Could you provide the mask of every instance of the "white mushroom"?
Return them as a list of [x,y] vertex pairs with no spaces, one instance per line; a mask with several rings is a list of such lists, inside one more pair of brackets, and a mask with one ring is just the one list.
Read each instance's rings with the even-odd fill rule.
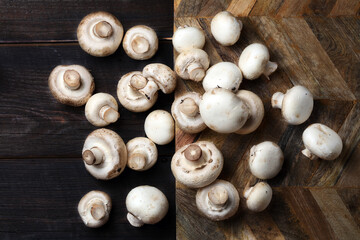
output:
[[342,151],[343,145],[342,141],[339,135],[333,130],[325,125],[319,123],[315,123],[306,128],[303,133],[302,137],[305,147],[305,148],[302,152],[305,156],[313,160],[320,158],[324,160],[334,160],[340,155]]
[[233,216],[237,212],[240,202],[240,198],[237,189],[230,182],[222,180],[217,180],[209,185],[203,188],[198,189],[196,196],[196,203],[197,207],[203,215],[210,219],[214,221],[219,221],[227,219]]
[[102,128],[103,129],[98,129],[89,134],[85,141],[82,152],[82,157],[87,171],[97,179],[106,180],[114,178],[121,174],[125,167],[127,163],[127,152],[126,147],[122,139],[118,134],[113,131],[108,129]]
[[100,227],[108,221],[110,213],[112,206],[111,198],[105,192],[99,191],[91,191],[83,196],[80,201],[78,205],[78,212],[82,220],[87,227],[96,228]]
[[282,110],[282,114],[288,124],[297,125],[304,123],[310,116],[312,112],[313,108],[313,97],[311,93],[310,93],[308,89],[302,86],[295,86],[290,89],[284,94],[280,92],[276,92],[272,97],[271,102],[273,108],[278,108]]
[[236,19],[232,14],[226,11],[222,11],[222,12],[217,13],[214,17],[211,22],[211,32],[217,42],[224,46],[230,46],[234,44],[238,41],[243,25],[241,21]]
[[144,60],[149,59],[155,54],[158,49],[158,38],[155,31],[151,28],[147,26],[143,25],[138,25],[129,29],[126,33],[124,37],[123,43],[123,47],[127,55],[131,58],[137,60]]
[[135,227],[140,227],[146,224],[156,224],[164,218],[167,213],[169,205],[166,196],[158,189],[154,187],[145,185],[143,186],[139,186],[131,190],[128,194],[126,198],[126,207],[128,212],[127,217],[130,224]]
[[191,49],[178,54],[180,55],[176,58],[175,65],[175,70],[176,72],[181,78],[186,79],[192,80],[198,82],[202,80],[205,76],[205,72],[209,67],[210,61],[208,56],[206,52],[200,49]]
[[250,187],[246,187],[244,191],[244,196],[246,199],[246,204],[248,209],[254,212],[260,212],[266,209],[270,203],[272,198],[272,190],[270,186],[265,182],[260,182],[255,185],[256,186]]
[[184,27],[179,27],[175,32],[172,38],[172,43],[176,51],[180,53],[187,50],[194,48],[202,49],[204,47],[205,43],[205,36],[204,32],[200,29],[196,27],[190,27],[186,26]]
[[196,92],[187,92],[181,96],[176,98],[172,105],[171,110],[172,115],[179,128],[188,133],[197,133],[203,131],[206,127],[206,126],[200,115],[199,110],[199,106],[201,99],[201,95]]
[[108,125],[117,121],[120,116],[118,112],[118,106],[117,102],[115,98],[109,94],[105,93],[97,93],[90,98],[86,104],[85,109],[85,115],[88,121],[95,126],[102,127]]
[[155,143],[159,145],[164,145],[169,143],[173,140],[174,136],[175,127],[173,118],[172,117],[167,111],[161,110],[155,110],[148,115],[145,120],[144,127],[146,136],[150,139]]
[[158,156],[158,152],[156,146],[150,139],[143,137],[136,137],[128,142],[126,145],[128,156],[127,166],[130,168],[134,170],[140,171],[144,171],[149,169],[156,163]]
[[250,150],[249,166],[252,174],[256,177],[262,179],[270,179],[276,176],[280,171],[282,167],[284,158],[283,153],[280,147],[276,144],[270,141],[266,141],[254,146]]
[[278,67],[277,63],[269,61],[270,57],[267,47],[262,44],[258,43],[253,43],[255,44],[251,44],[244,49],[240,56],[238,65],[241,71],[242,71],[243,77],[249,80],[253,80],[259,78],[262,74],[269,79],[269,75],[273,73]]
[[86,52],[93,56],[102,57],[110,55],[114,53],[118,48],[121,42],[124,33],[123,26],[117,18],[111,14],[106,12],[95,12],[90,14],[83,18],[78,27],[77,32],[77,36],[79,43],[80,47]]
[[75,106],[81,106],[85,104],[91,96],[93,92],[95,87],[92,75],[90,73],[85,67],[78,65],[59,65],[53,69],[49,77],[48,82],[49,87],[51,92],[56,99],[61,103],[68,105]]
[[177,150],[172,159],[171,164],[171,169],[173,174],[177,181],[191,188],[198,188],[206,186],[210,184],[215,181],[220,174],[223,167],[224,161],[222,154],[212,142],[204,141],[200,141],[198,142],[186,145]]
[[223,88],[236,92],[239,88],[242,81],[242,75],[240,69],[234,64],[230,62],[221,62],[214,65],[208,69],[202,83],[203,87],[205,91],[208,91],[214,88]]

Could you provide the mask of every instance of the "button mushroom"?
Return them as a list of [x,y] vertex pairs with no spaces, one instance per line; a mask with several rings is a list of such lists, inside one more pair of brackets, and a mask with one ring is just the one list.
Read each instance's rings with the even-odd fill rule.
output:
[[222,12],[217,13],[214,17],[211,22],[211,32],[217,42],[224,46],[230,46],[234,44],[238,41],[243,25],[241,21],[236,19],[232,14],[226,11],[222,11]]
[[315,123],[306,128],[303,133],[302,137],[305,147],[305,148],[302,152],[304,155],[312,160],[316,160],[318,158],[325,160],[334,160],[340,155],[342,151],[343,145],[342,141],[339,135],[333,130],[325,125],[319,123]]
[[172,43],[176,51],[180,53],[187,50],[194,48],[202,49],[204,47],[205,43],[205,36],[204,32],[200,29],[196,27],[190,27],[186,26],[184,27],[179,27],[175,32],[172,38]]
[[252,174],[256,177],[262,179],[270,179],[276,176],[280,171],[282,167],[284,158],[281,148],[276,144],[270,141],[266,141],[254,146],[250,149],[249,167]]
[[77,36],[79,43],[80,47],[86,52],[93,56],[100,57],[108,56],[114,53],[118,48],[121,42],[124,33],[123,26],[117,18],[111,14],[106,12],[96,12],[88,15],[83,18],[78,27],[77,32]]
[[90,73],[85,67],[78,65],[59,65],[53,69],[49,77],[48,82],[49,87],[52,94],[59,102],[67,105],[74,106],[81,106],[85,104],[91,96],[93,92],[95,87],[92,75]]
[[213,143],[206,141],[201,141],[186,145],[177,150],[172,159],[171,164],[171,169],[173,174],[177,181],[191,188],[198,188],[206,186],[210,184],[215,181],[220,174],[222,170],[224,161],[222,154]]
[[278,67],[277,63],[269,61],[270,57],[267,47],[262,44],[258,43],[253,43],[255,44],[251,44],[244,49],[240,56],[238,64],[243,75],[245,79],[252,80],[256,79],[263,74],[269,80],[269,75],[273,73]]
[[100,227],[108,221],[110,212],[112,207],[112,203],[109,195],[104,192],[100,191],[91,191],[83,196],[80,201],[78,205],[78,212],[82,220],[87,227],[96,228]]
[[256,186],[250,187],[246,187],[244,191],[244,196],[246,199],[246,204],[248,209],[254,212],[260,212],[266,209],[270,203],[272,198],[272,190],[270,186],[265,182],[260,182],[255,185]]
[[164,218],[167,213],[169,205],[166,196],[158,189],[154,187],[145,185],[143,186],[139,186],[131,190],[128,194],[126,198],[126,207],[128,212],[127,217],[130,224],[135,227],[140,227],[146,224],[156,224]]
[[144,127],[146,136],[150,139],[155,143],[159,145],[165,145],[169,143],[173,140],[174,136],[175,127],[173,118],[172,117],[167,111],[161,110],[155,110],[148,115],[145,120]]
[[90,98],[87,103],[85,107],[85,115],[88,121],[95,126],[102,127],[108,125],[117,121],[120,116],[118,112],[118,105],[115,98],[109,94],[105,93],[97,93]]
[[158,38],[156,32],[151,28],[147,26],[143,25],[138,25],[129,29],[126,33],[124,37],[123,43],[123,47],[127,55],[131,58],[137,60],[144,60],[149,59],[155,54],[158,49]]
[[206,52],[200,49],[191,49],[180,53],[180,55],[176,58],[175,65],[175,70],[176,72],[181,78],[186,79],[192,80],[198,82],[202,80],[205,76],[205,72],[209,67],[210,61],[208,56]]
[[118,134],[113,131],[108,129],[102,128],[103,129],[98,129],[89,134],[85,141],[82,152],[82,157],[87,171],[97,179],[106,180],[114,178],[121,174],[125,167],[127,163],[127,152],[126,147],[122,139]]
[[311,93],[310,93],[308,89],[302,86],[295,86],[290,89],[284,94],[280,92],[276,92],[272,97],[271,102],[273,108],[278,108],[282,110],[282,114],[288,124],[297,125],[304,123],[310,116],[312,112],[313,108],[313,97]]
[[237,212],[239,205],[240,200],[238,192],[236,188],[230,182],[222,180],[217,180],[209,185],[205,187],[198,190],[196,196],[196,203],[197,207],[203,215],[210,219],[214,221],[219,221],[227,219],[233,216]]
[[177,98],[175,100],[172,105],[171,110],[172,115],[177,124],[179,128],[188,133],[197,133],[203,131],[206,127],[206,126],[200,115],[199,110],[199,106],[201,99],[201,94],[194,92],[188,92]]
[[158,152],[156,146],[150,139],[143,137],[136,137],[128,142],[126,145],[128,156],[127,166],[130,168],[134,170],[140,171],[144,171],[149,169],[156,163],[158,156]]
[[228,62],[221,62],[214,65],[208,69],[202,83],[204,90],[206,91],[210,90],[214,88],[223,88],[236,92],[239,88],[242,81],[242,75],[240,70],[235,64]]

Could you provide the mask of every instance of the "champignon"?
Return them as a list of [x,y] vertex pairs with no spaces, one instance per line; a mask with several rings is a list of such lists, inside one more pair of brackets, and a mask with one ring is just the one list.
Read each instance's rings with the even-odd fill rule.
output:
[[77,30],[77,36],[79,43],[80,47],[86,52],[93,56],[100,57],[108,56],[114,53],[118,48],[121,42],[124,33],[123,26],[117,18],[111,14],[106,12],[94,12],[84,17],[80,23]]
[[127,152],[126,147],[122,139],[118,134],[111,130],[103,128],[96,130],[89,134],[85,141],[82,152],[82,157],[86,168],[89,173],[98,179],[104,180],[108,180],[116,177],[122,173],[127,163]]
[[203,87],[205,91],[208,91],[215,88],[223,88],[236,92],[239,88],[242,81],[242,75],[240,69],[234,64],[230,62],[220,62],[210,67],[207,71],[202,83]]
[[181,96],[177,97],[173,103],[171,108],[171,112],[174,119],[179,128],[188,133],[197,133],[203,131],[206,127],[206,126],[200,115],[199,110],[199,106],[201,99],[201,95],[196,92],[187,92]]
[[100,227],[108,221],[110,213],[112,206],[111,198],[105,192],[99,191],[91,191],[84,195],[81,199],[78,205],[78,212],[82,220],[87,227],[96,228]]
[[234,44],[238,41],[243,25],[241,21],[236,19],[232,14],[226,11],[222,11],[222,12],[217,13],[214,17],[211,22],[211,32],[217,42],[224,46],[230,46]]
[[293,125],[298,125],[304,123],[310,116],[312,112],[313,108],[313,97],[311,93],[310,93],[308,89],[302,86],[295,86],[290,89],[284,94],[280,92],[276,92],[272,97],[271,102],[273,108],[278,108],[282,110],[282,114],[286,122]]
[[244,196],[246,199],[246,204],[248,209],[254,212],[260,212],[266,209],[270,203],[272,198],[272,190],[270,186],[265,182],[260,182],[255,185],[255,186],[251,187],[247,186],[244,191]]
[[167,111],[161,110],[155,110],[148,115],[145,120],[144,127],[145,132],[146,136],[150,139],[155,143],[159,145],[165,145],[169,143],[173,140],[174,136],[175,127],[173,118],[172,117]]
[[145,185],[143,186],[139,186],[131,190],[128,194],[126,198],[126,207],[128,212],[127,217],[130,224],[135,227],[140,227],[146,224],[156,224],[164,218],[167,213],[169,205],[166,196],[158,189],[154,187]]
[[49,88],[51,92],[55,99],[61,103],[72,106],[81,106],[85,104],[91,96],[93,92],[95,87],[92,75],[90,73],[85,67],[78,65],[59,65],[53,69],[49,77],[48,82]]
[[95,126],[100,127],[106,126],[117,121],[120,116],[118,112],[118,105],[116,99],[112,95],[105,93],[97,93],[92,96],[88,101],[85,107],[85,115],[88,121]]
[[187,50],[194,48],[202,49],[204,47],[205,43],[205,36],[204,32],[200,29],[196,27],[193,27],[185,26],[183,27],[178,27],[174,34],[172,38],[172,43],[176,51],[180,53]]
[[254,146],[250,149],[249,167],[252,174],[258,178],[263,179],[270,179],[276,176],[280,171],[282,167],[284,158],[283,153],[280,147],[276,144],[270,141],[266,141]]
[[343,145],[342,141],[339,135],[333,130],[327,126],[319,123],[315,123],[307,127],[303,133],[302,137],[305,147],[305,148],[302,152],[304,155],[312,160],[316,160],[318,158],[325,160],[334,160],[340,155],[342,151]]
[[206,52],[201,49],[196,49],[194,48],[189,50],[181,52],[179,55],[176,59],[175,64],[175,70],[176,72],[181,78],[191,80],[198,82],[202,80],[205,76],[205,72],[209,67],[210,61],[208,56]]
[[138,25],[129,29],[126,33],[124,37],[123,43],[123,47],[127,55],[131,58],[137,60],[144,60],[149,59],[155,54],[158,49],[158,38],[156,32],[151,28],[147,26],[143,25]]
[[262,44],[258,43],[253,43],[246,47],[243,51],[240,56],[238,65],[244,77],[249,80],[253,80],[258,78],[263,74],[269,80],[269,75],[273,73],[278,67],[277,63],[269,61],[270,57],[267,47]]
[[132,169],[138,171],[144,171],[150,169],[156,162],[158,157],[158,153],[156,145],[149,139],[144,137],[136,137],[128,142],[126,145],[128,156],[127,166]]
[[203,188],[198,189],[196,196],[196,203],[197,207],[203,215],[210,219],[214,221],[219,221],[227,219],[233,216],[237,212],[240,202],[240,198],[237,189],[230,182],[222,180],[217,180],[209,185]]
[[222,154],[218,149],[212,142],[204,141],[200,141],[198,142],[186,145],[177,150],[172,159],[171,164],[171,169],[173,174],[177,181],[191,188],[198,188],[206,186],[210,184],[215,181],[220,174],[223,167],[224,160]]

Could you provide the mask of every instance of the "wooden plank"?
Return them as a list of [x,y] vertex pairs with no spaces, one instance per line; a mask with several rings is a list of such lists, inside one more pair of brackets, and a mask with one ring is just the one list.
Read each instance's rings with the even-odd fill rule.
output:
[[224,10],[226,10],[231,1],[232,0],[182,0],[181,2],[177,4],[177,8],[175,10],[175,18],[178,17],[204,17],[213,16],[218,12]]
[[327,16],[330,12],[336,3],[337,0],[326,0],[322,1],[312,0],[308,0],[306,5],[303,10],[303,15],[310,15],[323,16]]
[[328,16],[334,16],[353,15],[357,15],[358,11],[359,13],[360,6],[360,2],[357,0],[337,0],[334,6]]
[[360,202],[360,198],[358,197],[360,193],[360,188],[349,188],[343,187],[345,188],[337,188],[337,192],[341,199],[352,216],[358,227],[360,227],[360,210],[359,206]]
[[336,186],[341,187],[360,187],[360,178],[359,174],[360,170],[360,164],[359,160],[360,152],[360,141],[357,146],[353,151],[345,167],[341,175],[336,184]]
[[248,1],[231,1],[230,5],[228,6],[227,11],[231,12],[234,16],[240,17],[244,17],[249,15],[249,14],[252,10],[253,7],[257,1],[255,0],[250,0]]
[[108,0],[104,1],[100,0],[88,1],[84,0],[74,1],[49,1],[45,4],[41,1],[32,1],[21,0],[17,1],[1,1],[0,8],[0,23],[1,29],[0,36],[0,43],[9,42],[65,41],[76,41],[76,30],[79,23],[83,17],[92,12],[97,11],[108,11],[115,15],[123,25],[126,30],[135,25],[144,24],[154,28],[160,38],[172,37],[173,9],[173,1],[168,1],[156,0],[152,1],[142,0],[131,1],[123,0]]

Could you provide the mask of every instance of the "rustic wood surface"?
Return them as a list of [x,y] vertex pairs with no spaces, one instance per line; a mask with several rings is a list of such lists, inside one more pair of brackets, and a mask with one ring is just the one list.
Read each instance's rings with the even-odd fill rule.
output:
[[[198,140],[211,140],[221,149],[225,159],[224,169],[219,178],[233,182],[241,195],[246,184],[258,181],[249,171],[247,160],[252,146],[265,140],[275,141],[282,148],[285,158],[283,169],[274,179],[268,180],[274,191],[273,199],[268,209],[261,213],[252,213],[246,210],[244,197],[239,212],[232,218],[223,222],[212,222],[200,215],[196,208],[195,199],[196,190],[187,188],[179,183],[176,184],[176,193],[177,239],[217,239],[360,239],[360,143],[360,48],[360,38],[359,1],[344,1],[340,0],[326,1],[293,1],[289,0],[269,1],[262,0],[236,1],[175,0],[175,28],[184,25],[201,27],[206,33],[205,51],[210,55],[211,65],[223,61],[229,61],[237,64],[241,51],[249,44],[255,42],[262,43],[269,47],[271,59],[279,64],[278,70],[270,76],[270,81],[263,77],[253,81],[243,80],[240,88],[255,92],[263,100],[265,108],[265,118],[257,131],[249,135],[219,134],[208,129],[200,134],[189,135],[176,128],[176,148]],[[339,133],[344,143],[343,151],[339,158],[333,161],[312,161],[300,154],[303,147],[301,136],[307,125],[317,122],[324,123]],[[295,85],[304,85],[313,93],[315,100],[314,110],[309,120],[298,126],[287,125],[282,119],[280,110],[271,108],[270,100],[273,93],[280,91],[284,92]],[[233,47],[221,47],[213,38],[210,31],[210,20],[218,11],[228,10],[241,19],[244,26],[239,40]],[[204,92],[201,84],[179,79],[176,97],[187,91]]]
[[[109,181],[100,181],[95,179],[86,171],[81,158],[81,150],[86,136],[96,128],[87,121],[84,114],[84,107],[75,108],[60,104],[52,96],[48,88],[48,77],[52,69],[58,64],[81,64],[88,68],[94,77],[95,85],[95,92],[107,92],[116,97],[116,86],[121,76],[129,71],[140,70],[147,64],[155,62],[164,63],[172,67],[173,61],[171,41],[160,40],[158,53],[148,61],[133,61],[126,55],[121,47],[114,55],[104,58],[93,57],[82,51],[76,40],[76,28],[81,19],[90,12],[100,10],[109,11],[120,19],[126,30],[137,24],[145,24],[154,28],[162,39],[171,37],[173,30],[173,2],[157,0],[117,1],[0,1],[0,162],[0,239],[161,239],[166,240],[175,238],[175,183],[170,170],[170,162],[174,149],[174,142],[164,146],[158,147],[159,155],[158,163],[147,172],[137,172],[127,169],[116,179]],[[126,220],[125,198],[128,192],[134,187],[146,184],[156,186],[165,193],[171,205],[166,218],[158,224],[139,228],[132,227]],[[98,229],[89,229],[82,223],[77,211],[77,205],[81,197],[89,191],[97,189],[107,192],[113,199],[113,207],[108,224]],[[120,120],[108,127],[121,135],[125,142],[137,136],[145,136],[143,126],[145,118],[149,112],[134,114],[120,107]],[[174,95],[159,94],[159,98],[153,109],[169,109]]]

